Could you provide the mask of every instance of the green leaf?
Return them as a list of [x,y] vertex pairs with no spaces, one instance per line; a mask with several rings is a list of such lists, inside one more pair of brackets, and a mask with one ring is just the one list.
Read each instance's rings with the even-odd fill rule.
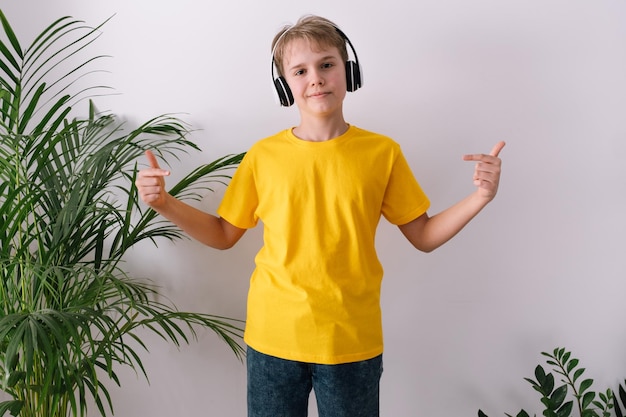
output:
[[535,377],[537,381],[540,385],[542,385],[546,378],[546,374],[544,369],[541,365],[537,365],[537,366],[535,369]]
[[10,372],[8,377],[6,386],[10,388],[14,388],[18,383],[19,382],[23,382],[26,376],[26,373],[21,371],[13,371],[15,372]]
[[547,374],[542,384],[542,386],[543,392],[545,396],[549,396],[552,392],[554,390],[554,386],[555,382],[554,377],[550,372],[549,374]]
[[579,394],[583,395],[582,394],[593,384],[593,379],[586,379],[581,382],[579,390]]
[[8,401],[0,402],[0,416],[4,416],[8,412],[13,416],[17,416],[20,412],[23,406],[23,401],[19,400],[12,400]]
[[524,377],[526,378],[523,379],[530,383],[533,387],[534,388],[540,391],[540,387],[537,382],[529,378]]
[[573,408],[573,401],[568,401],[557,411],[556,416],[559,417],[566,417],[570,416]]
[[564,400],[565,400],[568,390],[567,385],[563,385],[554,390],[554,391],[550,397],[551,407],[551,409],[557,409],[562,405]]
[[[624,382],[625,385],[623,386],[619,384],[618,390],[618,394],[613,394],[613,404],[615,412],[617,417],[624,417],[626,414],[626,408],[623,411],[622,406],[626,407],[626,390],[624,387],[626,385],[626,379]],[[620,399],[622,403],[620,406]]]
[[592,391],[588,391],[590,392],[585,393],[582,398],[582,407],[583,409],[587,409],[593,400],[595,399],[596,393]]
[[586,368],[578,368],[574,373],[573,378],[573,382],[576,382],[583,373],[584,373],[585,369]]
[[41,83],[28,103],[28,104],[21,116],[21,120],[18,126],[18,132],[24,132],[33,115],[33,114],[37,107],[39,100],[44,92],[46,87],[46,83]]
[[[13,64],[13,69],[6,64],[4,60],[0,60],[0,68],[5,75],[10,79],[8,80],[2,79],[1,86],[5,88],[4,93],[1,98],[10,102],[11,91],[13,91],[12,86],[20,82],[18,75],[16,75],[15,68],[16,61],[12,54],[8,49],[4,43],[0,41],[0,53],[5,57],[7,61]],[[7,82],[10,80],[11,83]]]
[[567,368],[567,372],[571,373],[574,368],[578,365],[579,361],[578,359],[572,359],[567,365],[566,370]]
[[[571,355],[571,352],[567,351],[569,352],[564,352],[564,353],[561,358],[561,363],[566,364],[568,361]],[[574,358],[573,360],[575,360]]]
[[[5,34],[8,38],[17,55],[20,59],[23,58],[23,53],[21,47],[17,38],[10,24],[0,8],[0,20]],[[20,66],[15,62],[11,62],[16,68]]]

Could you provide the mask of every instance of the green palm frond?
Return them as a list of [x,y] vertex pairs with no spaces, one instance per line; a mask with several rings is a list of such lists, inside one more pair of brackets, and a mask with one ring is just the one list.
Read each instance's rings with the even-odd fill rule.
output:
[[[132,129],[110,114],[98,113],[90,99],[86,117],[72,116],[74,106],[108,88],[100,85],[78,88],[79,81],[97,72],[92,66],[105,56],[80,58],[99,35],[102,24],[94,29],[68,16],[51,23],[28,48],[21,45],[1,9],[2,36],[0,45],[0,388],[13,398],[0,404],[0,417],[8,413],[25,417],[51,417],[86,416],[88,404],[95,404],[102,417],[114,408],[105,381],[121,384],[116,372],[117,366],[128,366],[147,377],[141,354],[148,349],[140,331],[149,331],[177,346],[195,340],[199,330],[210,329],[242,359],[241,321],[203,313],[181,312],[149,283],[129,277],[120,267],[127,250],[142,241],[178,240],[184,236],[179,230],[140,204],[135,185],[137,161],[148,148],[157,151],[163,159],[178,158],[187,152],[200,150],[189,138],[189,125],[172,115],[159,115]],[[192,171],[171,189],[172,194],[183,200],[198,200],[216,184],[228,182],[230,172],[241,160],[243,154],[225,156]]]
[[613,404],[617,417],[622,417],[626,416],[626,380],[624,380],[624,385],[619,384],[617,390],[614,394],[613,399]]

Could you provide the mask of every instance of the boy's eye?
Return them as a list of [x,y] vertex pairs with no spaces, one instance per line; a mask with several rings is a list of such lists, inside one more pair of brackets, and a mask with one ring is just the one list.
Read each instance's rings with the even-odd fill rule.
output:
[[304,74],[304,70],[300,69],[301,70],[298,70],[293,74],[297,76],[300,75]]
[[327,69],[333,67],[333,64],[331,63],[324,63],[323,65],[322,63],[322,68],[323,68]]

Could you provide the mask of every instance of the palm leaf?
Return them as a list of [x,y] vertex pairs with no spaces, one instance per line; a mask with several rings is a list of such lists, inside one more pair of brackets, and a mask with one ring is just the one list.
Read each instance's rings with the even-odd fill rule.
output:
[[[626,379],[623,386],[620,384],[618,387],[617,393],[614,394],[613,399],[613,403],[615,412],[617,417],[622,417],[626,416]],[[621,400],[621,405],[620,403]]]

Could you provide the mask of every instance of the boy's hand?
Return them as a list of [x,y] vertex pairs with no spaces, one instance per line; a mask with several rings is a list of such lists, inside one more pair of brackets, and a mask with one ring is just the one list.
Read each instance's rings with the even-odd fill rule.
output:
[[478,154],[464,155],[462,160],[471,161],[477,161],[474,172],[473,179],[474,184],[478,187],[477,191],[478,195],[485,198],[490,201],[494,198],[497,192],[498,188],[501,170],[501,160],[498,156],[500,152],[505,145],[505,141],[499,141],[493,148],[489,154]]
[[164,176],[170,175],[170,171],[161,169],[154,154],[151,151],[147,150],[145,154],[151,167],[140,170],[135,183],[138,189],[138,192],[141,198],[144,202],[152,207],[157,207],[164,204],[167,194],[165,190],[165,183]]

